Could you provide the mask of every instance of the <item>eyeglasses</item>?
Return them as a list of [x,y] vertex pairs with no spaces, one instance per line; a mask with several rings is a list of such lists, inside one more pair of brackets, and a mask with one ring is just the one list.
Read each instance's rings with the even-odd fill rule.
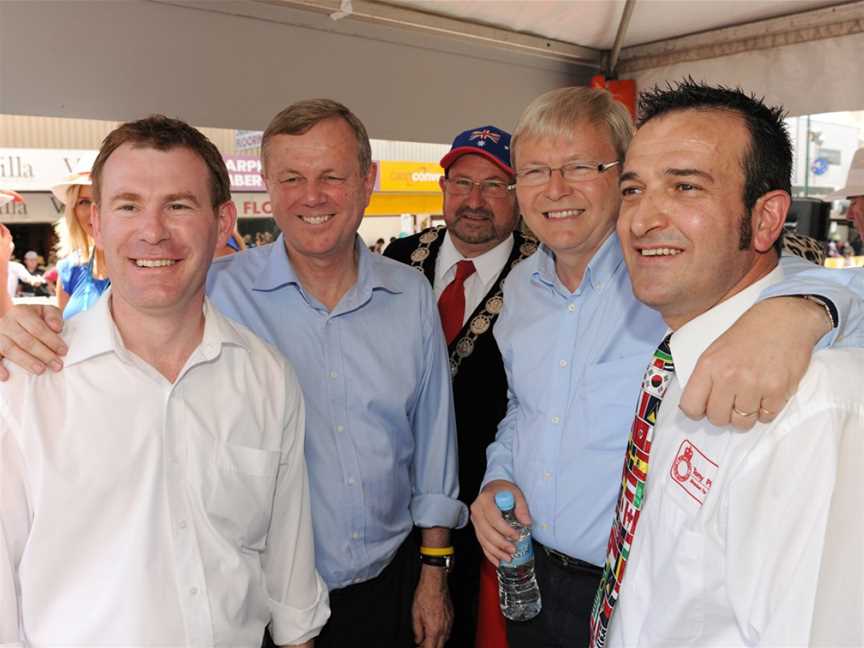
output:
[[516,174],[516,183],[523,186],[539,186],[548,183],[553,171],[560,171],[563,179],[568,182],[580,182],[593,180],[609,169],[621,163],[616,160],[608,163],[600,163],[589,161],[576,161],[557,167],[540,166],[521,169]]
[[480,182],[465,178],[445,178],[445,182],[451,195],[469,195],[473,190],[474,186],[478,186],[482,196],[490,198],[501,198],[506,197],[515,186],[496,180],[488,180]]

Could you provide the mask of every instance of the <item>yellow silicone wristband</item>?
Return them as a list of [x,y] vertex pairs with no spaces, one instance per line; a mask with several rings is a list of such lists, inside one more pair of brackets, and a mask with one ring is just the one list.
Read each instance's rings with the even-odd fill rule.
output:
[[430,547],[420,546],[420,554],[428,556],[446,556],[453,555],[455,551],[453,546],[443,547]]

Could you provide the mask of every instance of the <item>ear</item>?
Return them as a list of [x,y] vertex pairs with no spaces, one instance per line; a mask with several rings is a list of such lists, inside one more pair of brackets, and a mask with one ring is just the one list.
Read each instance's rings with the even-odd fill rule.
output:
[[441,175],[440,177],[439,175],[438,183],[442,193],[445,191],[445,187],[446,181],[445,175]]
[[93,201],[90,208],[91,214],[90,213],[91,226],[96,247],[101,250],[104,250],[104,246],[102,242],[101,221],[100,205]]
[[218,208],[217,213],[217,219],[218,231],[216,245],[214,251],[220,250],[226,246],[228,240],[234,231],[237,216],[236,207],[233,201],[229,200]]
[[365,196],[365,204],[367,207],[374,189],[378,171],[376,162],[372,162],[366,176],[363,181]]
[[759,253],[765,253],[771,250],[775,242],[782,232],[791,203],[791,197],[787,192],[780,190],[775,190],[762,195],[757,201],[751,213],[754,250]]

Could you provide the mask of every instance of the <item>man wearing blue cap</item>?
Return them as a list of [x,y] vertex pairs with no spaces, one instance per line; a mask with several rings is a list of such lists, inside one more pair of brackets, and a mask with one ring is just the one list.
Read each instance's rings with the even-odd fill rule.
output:
[[[446,173],[439,182],[444,195],[443,214],[446,225],[427,229],[413,236],[394,241],[385,251],[385,255],[413,266],[423,272],[433,286],[449,348],[458,434],[460,498],[467,504],[476,497],[486,466],[485,451],[506,411],[506,378],[499,350],[492,335],[492,327],[503,305],[501,284],[513,267],[536,250],[537,243],[516,229],[520,220],[513,187],[514,175],[510,160],[510,134],[493,126],[481,126],[460,133],[440,163]],[[483,555],[470,526],[452,533],[457,557],[450,575],[450,589],[454,601],[455,619],[451,640],[453,645],[468,646],[473,644],[476,630],[478,582]]]

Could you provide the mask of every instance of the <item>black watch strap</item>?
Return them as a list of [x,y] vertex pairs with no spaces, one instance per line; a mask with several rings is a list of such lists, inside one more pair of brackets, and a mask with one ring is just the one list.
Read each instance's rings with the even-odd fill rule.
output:
[[431,566],[442,568],[447,572],[451,571],[453,563],[453,555],[439,556],[431,556],[423,554],[420,554],[421,563]]

